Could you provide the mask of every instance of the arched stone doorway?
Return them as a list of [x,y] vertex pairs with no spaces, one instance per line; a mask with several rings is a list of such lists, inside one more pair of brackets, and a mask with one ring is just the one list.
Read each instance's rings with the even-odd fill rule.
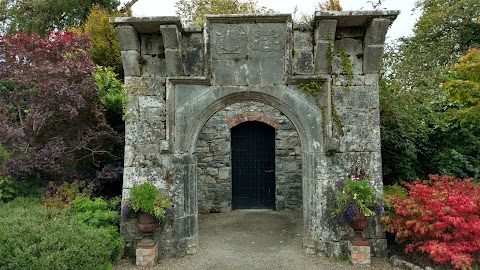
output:
[[232,154],[236,151],[231,147],[233,129],[246,122],[258,122],[271,127],[274,131],[274,158],[272,162],[275,166],[266,171],[274,177],[275,187],[273,209],[278,211],[286,209],[291,210],[300,210],[302,206],[302,165],[300,139],[297,132],[289,119],[279,111],[271,107],[258,102],[244,102],[230,105],[215,113],[204,125],[199,135],[195,154],[197,158],[198,186],[198,199],[199,213],[206,213],[227,212],[232,210],[232,182],[234,167]]

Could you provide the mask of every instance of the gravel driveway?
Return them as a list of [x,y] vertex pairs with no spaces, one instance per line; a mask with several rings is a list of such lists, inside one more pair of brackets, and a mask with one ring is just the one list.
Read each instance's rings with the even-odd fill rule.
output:
[[[173,270],[206,269],[210,270],[277,269],[293,270],[298,269],[304,270],[317,269],[380,269],[399,269],[390,266],[385,259],[373,259],[371,267],[354,267],[347,261],[339,261],[332,258],[323,258],[313,255],[306,255],[302,246],[302,234],[301,213],[285,211],[278,212],[272,211],[236,211],[228,213],[201,215],[199,222],[199,245],[197,254],[176,259],[163,260],[155,267],[149,267],[140,269],[166,269]],[[112,269],[139,269],[126,260],[122,260]]]

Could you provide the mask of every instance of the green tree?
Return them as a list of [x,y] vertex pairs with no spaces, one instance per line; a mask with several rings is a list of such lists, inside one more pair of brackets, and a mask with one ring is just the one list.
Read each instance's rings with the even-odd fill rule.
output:
[[414,36],[405,38],[388,48],[384,60],[384,70],[380,84],[382,144],[384,178],[388,182],[399,180],[412,180],[417,177],[424,178],[430,173],[452,174],[461,177],[478,175],[480,168],[479,162],[480,132],[477,124],[472,124],[472,119],[479,119],[475,98],[478,94],[474,77],[469,75],[479,71],[475,68],[474,53],[462,57],[457,64],[452,65],[460,55],[465,54],[469,48],[479,47],[480,37],[480,26],[477,22],[480,12],[480,2],[471,0],[450,1],[446,0],[419,0],[417,5],[423,12],[414,29]]
[[[97,4],[92,7],[84,24],[79,27],[72,29],[74,32],[87,34],[90,38],[90,42],[92,46],[90,51],[93,62],[99,66],[108,67],[112,67],[114,72],[118,74],[118,78],[123,78],[123,68],[118,38],[113,25],[109,21],[110,14],[105,11],[101,6]],[[126,13],[115,12],[112,15],[117,17],[124,16]]]
[[175,5],[177,9],[176,13],[184,19],[187,25],[196,26],[202,26],[204,17],[207,14],[246,14],[259,13],[263,14],[268,13],[272,13],[274,11],[263,6],[258,6],[256,1],[252,0],[178,0]]
[[35,32],[44,37],[49,32],[55,30],[65,30],[70,27],[76,27],[82,24],[86,19],[89,12],[93,5],[97,4],[110,13],[114,11],[118,8],[119,4],[118,0],[25,0],[0,0],[0,22],[3,30],[13,34],[17,31],[28,33]]
[[[470,47],[480,47],[480,25],[476,22],[480,15],[480,2],[477,0],[418,0],[416,4],[417,8],[422,11],[422,15],[414,26],[414,36],[402,39],[397,52],[399,61],[395,62],[392,69],[397,78],[407,89],[414,88],[419,88],[436,91],[441,80],[441,75],[446,66],[456,59],[461,55],[465,54]],[[427,94],[434,95],[431,91]]]

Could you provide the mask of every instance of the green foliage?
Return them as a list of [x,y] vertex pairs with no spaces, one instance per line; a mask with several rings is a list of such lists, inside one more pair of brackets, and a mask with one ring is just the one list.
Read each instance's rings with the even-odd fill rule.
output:
[[449,69],[449,74],[443,86],[447,93],[450,101],[454,102],[457,106],[449,109],[453,111],[453,118],[460,120],[460,125],[465,126],[471,125],[474,126],[480,126],[480,50],[476,48],[474,49],[470,49],[467,54],[459,58],[456,64],[452,65]]
[[258,6],[256,1],[250,0],[178,0],[175,5],[177,9],[176,13],[185,20],[186,24],[192,26],[202,26],[204,17],[207,14],[249,14],[258,13],[262,14],[269,13],[273,13],[273,10],[267,8],[262,6]]
[[0,204],[0,252],[0,269],[37,269],[41,270],[60,269],[83,269],[88,270],[97,269],[102,270],[109,269],[114,261],[119,257],[119,251],[122,247],[121,239],[118,233],[111,227],[98,228],[86,225],[77,219],[64,214],[62,210],[41,207],[37,201],[18,198],[11,202]]
[[93,200],[81,194],[72,201],[72,206],[68,211],[71,216],[88,226],[105,229],[106,233],[110,236],[110,240],[107,244],[111,251],[110,259],[112,262],[121,256],[123,243],[118,231],[120,217],[119,216],[119,208],[120,200],[119,198],[106,201],[101,198],[97,198]]
[[160,220],[166,217],[166,209],[171,207],[170,200],[163,195],[161,193],[153,184],[145,182],[141,184],[134,184],[132,188],[130,188],[130,197],[126,202],[127,206],[131,208],[134,212],[139,212],[139,211],[150,214],[154,216]]
[[[4,175],[0,174],[0,202],[9,200],[13,199],[14,195],[15,195],[15,191],[13,179],[10,175]],[[1,144],[0,145],[0,172],[3,167],[5,161],[11,156],[9,151],[3,148]]]
[[92,46],[90,51],[92,60],[96,65],[107,67],[111,67],[113,72],[117,74],[120,79],[124,76],[120,50],[120,46],[114,26],[109,21],[109,17],[111,16],[120,17],[126,15],[118,12],[110,14],[98,4],[93,6],[88,15],[84,24],[74,30],[74,31],[87,34],[90,38],[90,42]]
[[388,186],[384,186],[384,192],[383,190],[384,200],[384,209],[385,213],[390,215],[394,213],[394,209],[392,203],[392,201],[388,198],[396,197],[394,198],[404,199],[406,198],[408,194],[407,190],[403,187],[395,183],[395,184]]
[[89,11],[93,5],[97,4],[108,12],[113,12],[120,5],[118,0],[45,0],[2,0],[0,3],[0,21],[3,31],[7,30],[11,35],[17,31],[25,33],[30,33],[34,32],[45,37],[47,33],[54,30],[61,31],[67,30],[70,27],[76,27],[86,20]]
[[3,201],[12,200],[15,194],[15,191],[13,183],[13,179],[11,176],[7,175],[8,176],[0,176],[0,202]]
[[105,116],[109,125],[113,127],[117,131],[124,132],[124,123],[123,118],[125,114],[125,109],[127,102],[125,94],[125,88],[123,83],[117,79],[117,74],[114,72],[112,67],[103,67],[97,65],[93,73],[98,89],[98,99],[105,109]]
[[93,188],[92,184],[88,185],[83,181],[76,180],[71,182],[64,182],[58,185],[52,182],[49,183],[48,188],[44,193],[42,199],[43,206],[47,208],[54,208],[63,209],[72,207],[72,203],[77,197],[81,196],[90,197],[92,193]]
[[85,196],[81,195],[75,198],[72,202],[72,206],[68,211],[81,221],[89,226],[100,227],[112,226],[117,227],[119,224],[119,217],[118,208],[120,203],[120,199],[115,199],[108,201],[106,201],[101,198],[96,198],[93,200]]
[[341,66],[342,70],[340,74],[345,76],[346,81],[346,85],[345,90],[350,90],[349,86],[353,85],[352,84],[353,74],[353,66],[352,62],[349,57],[348,53],[344,49],[340,49],[339,52],[340,52]]

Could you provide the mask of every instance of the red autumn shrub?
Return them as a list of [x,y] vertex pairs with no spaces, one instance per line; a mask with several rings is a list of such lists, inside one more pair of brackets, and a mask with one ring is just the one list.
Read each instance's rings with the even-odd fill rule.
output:
[[405,253],[417,251],[429,254],[430,258],[439,264],[449,263],[457,269],[471,269],[472,263],[478,261],[480,252],[480,186],[472,183],[473,178],[463,180],[450,176],[429,175],[429,180],[416,180],[412,184],[402,183],[408,190],[408,195],[405,199],[397,195],[387,195],[385,199],[392,205],[394,212],[381,218],[381,222],[387,232],[394,233],[397,243],[406,243]]

